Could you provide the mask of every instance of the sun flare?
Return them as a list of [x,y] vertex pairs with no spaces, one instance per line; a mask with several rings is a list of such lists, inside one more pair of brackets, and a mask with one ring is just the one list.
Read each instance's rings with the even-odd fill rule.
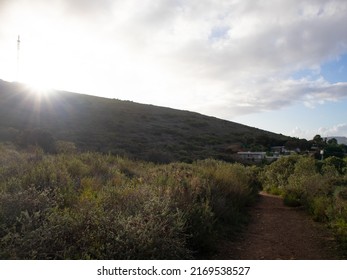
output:
[[20,74],[20,81],[26,84],[33,90],[39,92],[45,92],[54,87],[52,78],[55,73],[51,73],[51,72],[44,62],[37,59],[33,60],[32,59],[28,59],[23,66],[24,66]]
[[44,94],[52,90],[52,87],[46,81],[42,81],[34,79],[28,79],[24,81],[23,81],[29,88],[32,91],[38,94]]
[[60,84],[64,79],[64,75],[69,67],[66,63],[65,55],[59,52],[55,53],[51,50],[54,48],[50,46],[43,40],[38,39],[34,40],[27,40],[27,42],[25,37],[21,40],[27,44],[22,46],[18,63],[18,70],[17,77],[18,81],[27,85],[34,91],[38,93],[46,93],[53,89],[61,88]]

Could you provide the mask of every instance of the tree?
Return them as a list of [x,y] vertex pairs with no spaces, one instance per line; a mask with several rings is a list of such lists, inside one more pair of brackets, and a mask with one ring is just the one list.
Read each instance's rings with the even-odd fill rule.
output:
[[324,150],[324,154],[325,158],[332,156],[338,157],[339,158],[343,158],[344,156],[344,151],[342,147],[338,145],[332,144],[331,145],[327,145]]
[[325,147],[326,145],[326,143],[323,138],[319,135],[315,135],[312,141],[313,141],[313,143],[317,148],[321,149]]
[[285,147],[290,150],[293,150],[299,148],[301,152],[302,151],[306,151],[310,149],[312,145],[308,140],[304,139],[294,138],[292,138],[285,143]]
[[329,145],[338,145],[338,141],[334,138],[329,139],[327,142]]
[[324,160],[324,164],[330,166],[334,166],[335,169],[341,174],[343,174],[347,165],[347,162],[340,158],[335,156],[332,156]]

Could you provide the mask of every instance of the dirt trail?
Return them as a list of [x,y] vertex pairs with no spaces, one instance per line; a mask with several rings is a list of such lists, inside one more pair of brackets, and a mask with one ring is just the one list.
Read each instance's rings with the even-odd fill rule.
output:
[[311,217],[301,209],[288,207],[283,204],[283,200],[279,197],[261,193],[258,201],[256,205],[250,209],[251,220],[243,235],[236,241],[221,244],[220,252],[213,258],[218,259],[247,259],[258,260],[263,259],[267,260],[282,259],[299,259],[303,260],[312,259],[320,259],[324,260],[333,259],[339,259],[336,244],[330,231],[321,224],[313,221]]

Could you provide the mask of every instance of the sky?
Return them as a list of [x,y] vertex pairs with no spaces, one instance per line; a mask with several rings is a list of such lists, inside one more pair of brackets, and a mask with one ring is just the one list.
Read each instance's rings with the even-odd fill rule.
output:
[[[324,136],[347,136],[347,0],[140,0],[30,0],[0,0],[0,79],[27,83],[38,88],[52,88],[192,111],[295,137],[311,139],[317,134]],[[18,50],[18,36],[20,36],[20,45]]]

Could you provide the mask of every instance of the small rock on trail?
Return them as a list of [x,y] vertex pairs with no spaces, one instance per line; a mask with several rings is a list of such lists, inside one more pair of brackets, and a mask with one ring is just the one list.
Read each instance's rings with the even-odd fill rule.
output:
[[339,259],[339,255],[337,251],[337,246],[332,234],[324,225],[313,221],[311,217],[301,208],[295,208],[284,206],[282,198],[264,193],[260,193],[259,200],[250,210],[251,219],[248,226],[238,240],[232,241],[221,242],[219,253],[212,258],[217,259],[227,259],[270,260],[281,259],[288,260],[292,259],[309,260],[319,260]]

